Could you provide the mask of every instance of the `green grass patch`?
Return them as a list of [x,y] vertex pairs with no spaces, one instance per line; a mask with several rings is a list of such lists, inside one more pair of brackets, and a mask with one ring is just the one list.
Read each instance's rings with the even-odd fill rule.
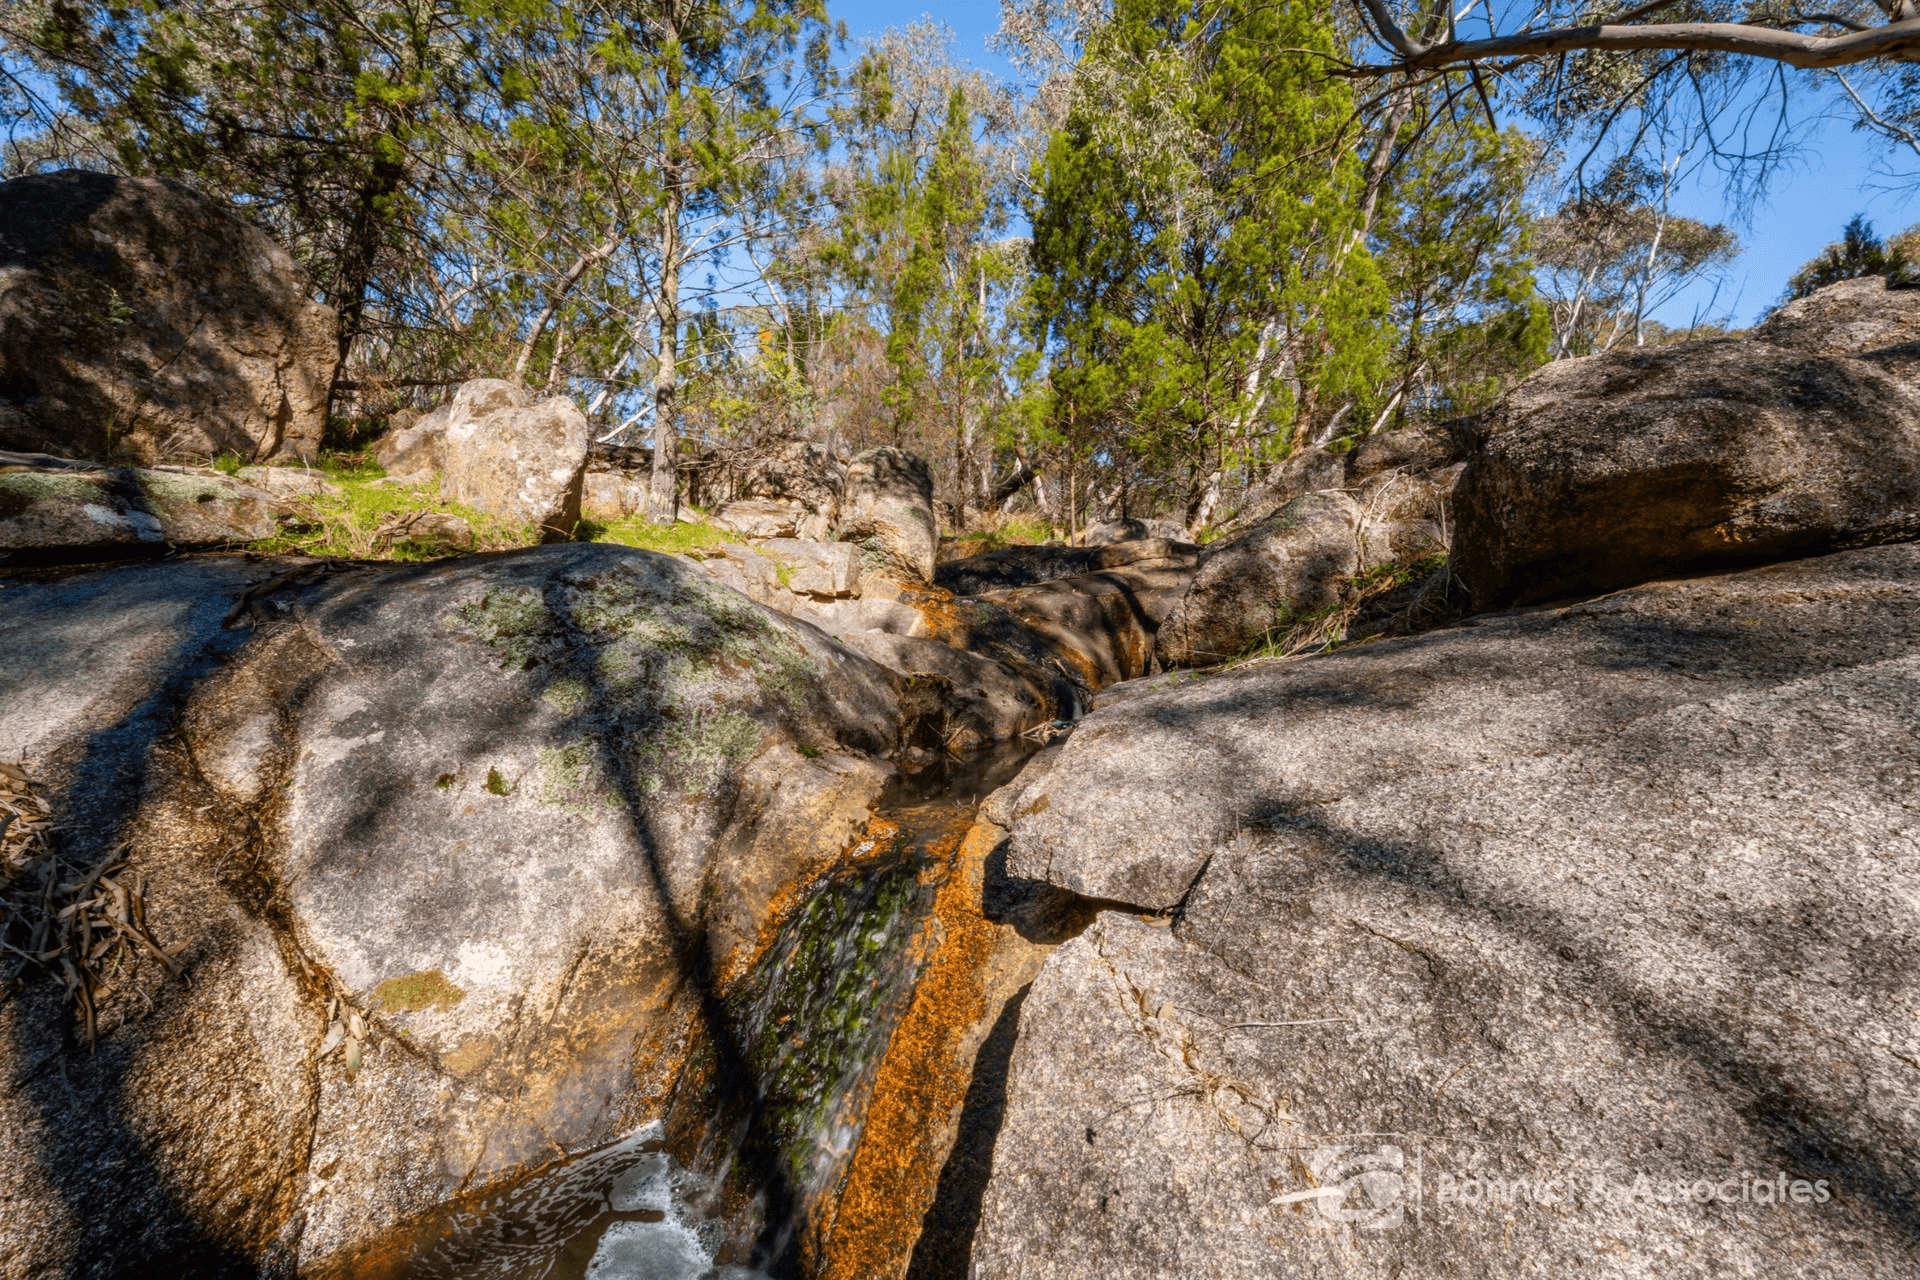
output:
[[[301,518],[277,535],[251,544],[250,549],[271,554],[291,553],[416,563],[472,551],[499,550],[535,545],[540,541],[539,530],[529,523],[501,519],[441,498],[432,485],[404,486],[378,484],[386,475],[367,453],[344,454],[323,452],[314,467],[343,489],[339,496],[315,495],[300,501]],[[429,511],[459,516],[471,527],[475,539],[471,548],[454,547],[435,538],[414,536],[404,526],[405,516]]]
[[678,521],[670,525],[655,524],[639,514],[608,521],[582,520],[575,528],[577,540],[614,543],[662,553],[678,554],[742,541],[741,535],[703,522]]
[[1033,546],[1045,544],[1057,536],[1056,531],[1045,519],[1035,515],[1004,517],[987,528],[942,539],[938,555],[941,561],[966,558],[1014,546]]

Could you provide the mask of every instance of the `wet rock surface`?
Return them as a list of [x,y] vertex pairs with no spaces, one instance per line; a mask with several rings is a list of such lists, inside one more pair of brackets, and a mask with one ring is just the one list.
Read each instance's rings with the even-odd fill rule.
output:
[[250,461],[317,457],[337,351],[334,313],[312,300],[311,285],[287,251],[227,207],[176,182],[68,170],[15,178],[0,185],[0,440],[0,447],[89,459],[157,463],[235,453]]
[[989,1275],[1539,1275],[1910,1274],[1916,1261],[1913,973],[1920,967],[1916,723],[1920,718],[1920,548],[1909,543],[1627,591],[1579,606],[1485,616],[1461,627],[1312,659],[1113,689],[1057,754],[992,807],[1012,826],[1007,873],[1171,917],[1110,912],[1048,957],[1023,1004],[971,1265]]

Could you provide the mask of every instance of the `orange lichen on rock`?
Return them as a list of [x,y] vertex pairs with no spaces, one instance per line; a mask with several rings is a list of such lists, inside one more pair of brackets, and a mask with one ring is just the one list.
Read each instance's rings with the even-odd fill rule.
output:
[[999,945],[1014,932],[981,916],[983,862],[1005,833],[985,823],[972,825],[960,845],[953,870],[935,899],[934,910],[945,936],[923,972],[912,1003],[892,1036],[876,1080],[861,1139],[848,1172],[822,1255],[810,1271],[824,1280],[877,1280],[904,1275],[920,1233],[922,1220],[934,1198],[941,1167],[972,1074],[972,1052],[990,1015],[986,975]]

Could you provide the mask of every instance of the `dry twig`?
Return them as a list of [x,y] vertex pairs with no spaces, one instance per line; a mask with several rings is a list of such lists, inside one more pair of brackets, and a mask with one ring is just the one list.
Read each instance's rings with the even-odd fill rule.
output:
[[98,1005],[115,991],[114,982],[131,983],[140,958],[149,956],[175,977],[183,972],[174,954],[158,944],[145,920],[146,877],[126,864],[127,844],[118,845],[89,867],[74,863],[50,836],[53,828],[51,809],[20,766],[0,763],[0,994],[10,991],[27,968],[41,969],[60,981],[73,1003],[90,1049],[96,1041]]

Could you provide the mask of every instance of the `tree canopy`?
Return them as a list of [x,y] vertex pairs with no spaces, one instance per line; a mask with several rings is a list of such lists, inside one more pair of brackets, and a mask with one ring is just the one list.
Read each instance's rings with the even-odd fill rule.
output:
[[[672,519],[685,463],[791,436],[843,447],[895,443],[927,456],[950,521],[979,525],[1019,517],[1062,532],[1105,515],[1167,515],[1196,530],[1232,516],[1294,450],[1477,413],[1542,362],[1675,338],[1724,316],[1661,324],[1682,291],[1718,279],[1739,249],[1734,232],[1672,211],[1679,175],[1732,152],[1726,112],[1756,111],[1756,66],[1865,58],[1851,73],[1817,71],[1889,140],[1920,120],[1902,12],[1738,13],[1680,0],[1606,17],[1562,0],[1539,9],[1395,7],[1387,0],[1011,0],[997,40],[1025,82],[1009,85],[955,58],[949,33],[926,21],[854,45],[818,0],[20,0],[0,11],[0,107],[7,174],[69,164],[181,179],[228,200],[291,247],[342,321],[330,445],[349,450],[470,376],[501,376],[581,402],[601,440],[653,446],[652,516]],[[1861,222],[1792,281],[1790,294],[1857,273],[1908,274],[1908,258]]]

